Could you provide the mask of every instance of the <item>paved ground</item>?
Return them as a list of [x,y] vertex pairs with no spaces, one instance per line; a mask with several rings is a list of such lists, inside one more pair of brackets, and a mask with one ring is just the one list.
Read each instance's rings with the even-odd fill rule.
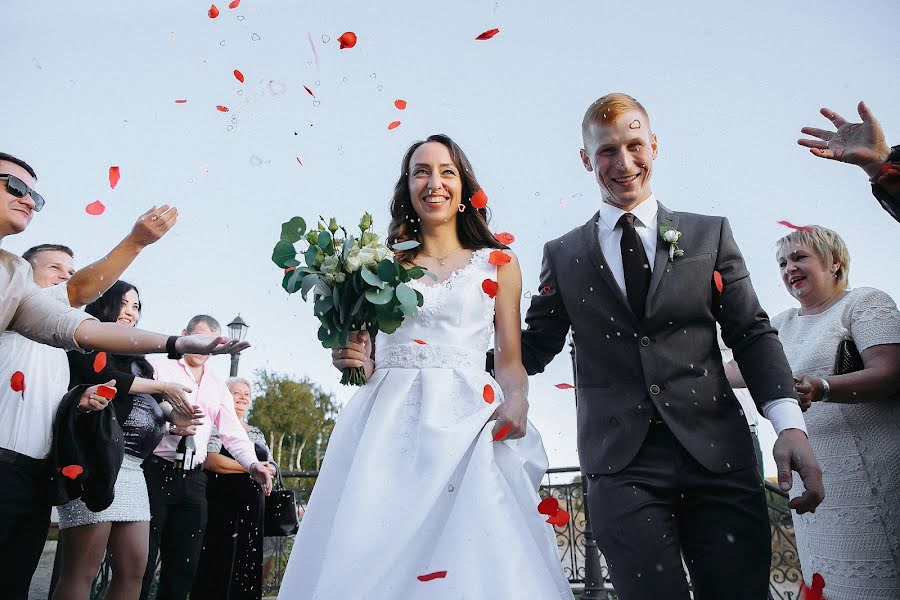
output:
[[45,545],[39,564],[34,574],[29,594],[29,600],[47,600],[55,555],[57,542],[48,540]]

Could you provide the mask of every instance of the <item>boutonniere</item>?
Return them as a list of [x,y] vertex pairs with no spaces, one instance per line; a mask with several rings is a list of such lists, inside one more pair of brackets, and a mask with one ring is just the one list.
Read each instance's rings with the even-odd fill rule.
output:
[[680,257],[684,255],[684,251],[678,247],[678,242],[682,236],[681,232],[664,222],[660,222],[658,226],[661,239],[665,242],[669,244],[669,260],[673,261],[675,257]]

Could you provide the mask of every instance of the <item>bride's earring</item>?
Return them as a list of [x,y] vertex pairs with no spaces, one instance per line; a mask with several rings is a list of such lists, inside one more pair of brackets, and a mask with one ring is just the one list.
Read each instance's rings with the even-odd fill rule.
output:
[[458,210],[461,214],[462,213],[465,211],[466,207],[461,201],[460,204],[458,206]]

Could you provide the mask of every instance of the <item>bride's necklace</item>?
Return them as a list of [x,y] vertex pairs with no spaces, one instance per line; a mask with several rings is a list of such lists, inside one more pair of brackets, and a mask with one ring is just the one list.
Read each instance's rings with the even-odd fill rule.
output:
[[420,253],[426,256],[437,260],[440,266],[446,266],[446,260],[451,256],[464,248],[461,246],[442,257],[433,255],[428,253],[423,250],[420,250]]

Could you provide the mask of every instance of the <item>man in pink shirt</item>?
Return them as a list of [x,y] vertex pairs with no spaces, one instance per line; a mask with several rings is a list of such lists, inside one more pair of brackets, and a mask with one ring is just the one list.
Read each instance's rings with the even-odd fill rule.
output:
[[[184,600],[191,589],[199,558],[207,520],[206,475],[202,468],[213,426],[215,426],[224,445],[232,455],[269,494],[272,484],[271,473],[265,463],[258,460],[253,445],[235,413],[232,397],[223,381],[204,366],[209,356],[187,354],[178,360],[164,359],[152,360],[156,379],[181,383],[194,390],[189,396],[191,402],[201,407],[207,416],[193,435],[196,452],[192,463],[185,463],[184,469],[177,469],[174,463],[181,436],[187,433],[180,427],[173,427],[143,464],[151,508],[150,540],[147,566],[140,599],[147,600],[156,568],[157,554],[161,557],[161,570],[157,598],[169,600]],[[185,330],[186,334],[218,334],[222,328],[215,319],[207,315],[197,315],[191,319]]]

